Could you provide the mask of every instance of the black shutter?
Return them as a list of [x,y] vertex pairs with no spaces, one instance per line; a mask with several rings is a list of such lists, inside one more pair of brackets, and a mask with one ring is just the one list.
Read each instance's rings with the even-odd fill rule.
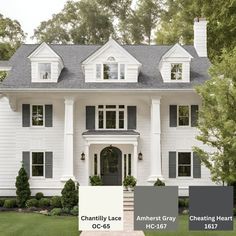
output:
[[137,111],[136,106],[129,106],[127,107],[128,123],[128,129],[132,129],[135,130],[137,125],[137,120],[136,115],[137,117]]
[[169,126],[172,127],[177,127],[177,105],[170,105],[169,108]]
[[45,152],[45,177],[48,178],[53,178],[53,153],[51,152]]
[[30,177],[30,152],[22,152],[22,160],[25,171],[26,170],[28,177]]
[[201,163],[200,159],[197,154],[198,153],[193,152],[193,178],[201,178]]
[[45,105],[45,127],[52,127],[53,125],[53,105]]
[[22,104],[22,126],[25,127],[30,127],[30,104]]
[[169,152],[169,178],[176,178],[176,152]]
[[191,105],[191,125],[192,127],[196,127],[197,126],[198,116],[198,105]]
[[86,129],[89,130],[94,130],[95,128],[95,106],[86,106]]

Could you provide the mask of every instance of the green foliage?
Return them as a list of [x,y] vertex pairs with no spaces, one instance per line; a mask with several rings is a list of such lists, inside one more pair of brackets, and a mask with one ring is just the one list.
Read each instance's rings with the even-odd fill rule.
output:
[[39,207],[49,207],[50,205],[50,199],[46,198],[41,198],[38,202]]
[[159,179],[158,178],[154,184],[154,186],[165,186],[165,183]]
[[183,197],[179,198],[178,202],[179,208],[188,208],[189,206],[189,199],[187,198],[181,198]]
[[36,193],[35,197],[38,201],[39,200],[44,197],[44,194],[42,192],[37,192],[39,193]]
[[62,209],[60,208],[54,208],[50,211],[50,215],[53,216],[58,216],[62,214]]
[[69,179],[65,184],[63,189],[61,193],[62,193],[62,204],[63,208],[67,208],[71,209],[74,207],[72,206],[78,205],[78,188],[72,179]]
[[23,166],[22,166],[18,173],[18,176],[16,178],[16,184],[15,182],[16,190],[17,200],[19,207],[24,207],[26,202],[30,197],[31,193],[29,185],[28,178],[27,174]]
[[27,208],[36,207],[38,207],[39,203],[39,201],[37,199],[33,198],[28,200],[27,200],[25,205],[26,205]]
[[199,113],[199,117],[198,128],[200,132],[196,139],[213,148],[211,152],[208,152],[198,147],[194,147],[194,151],[197,152],[202,162],[210,169],[212,180],[216,182],[221,182],[229,184],[236,181],[236,113],[236,69],[236,48],[228,53],[225,50],[220,58],[220,62],[217,63],[210,69],[211,79],[206,82],[202,85],[197,87],[196,89],[202,100],[202,107]]
[[124,179],[123,184],[125,187],[132,187],[136,186],[136,179],[132,176],[128,176]]
[[233,208],[233,215],[236,216],[236,208]]
[[70,212],[71,215],[78,216],[78,206],[74,206],[72,210]]
[[7,76],[7,72],[5,71],[0,71],[0,82],[2,82],[5,78]]
[[95,175],[93,176],[89,176],[90,182],[91,185],[94,186],[101,186],[102,184],[102,180],[100,176]]
[[54,208],[61,208],[62,207],[61,198],[60,196],[53,196],[50,200],[50,205]]
[[13,208],[17,206],[17,204],[16,199],[5,199],[3,207],[8,208]]
[[4,204],[5,199],[0,199],[0,206],[1,208]]
[[70,214],[70,209],[66,207],[64,208],[62,208],[62,213],[66,214]]

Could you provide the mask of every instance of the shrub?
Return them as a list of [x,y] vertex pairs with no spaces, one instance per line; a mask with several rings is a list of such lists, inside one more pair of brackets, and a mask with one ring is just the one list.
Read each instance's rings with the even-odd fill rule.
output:
[[65,185],[61,193],[62,193],[62,199],[61,197],[62,203],[63,208],[67,208],[71,209],[74,207],[72,206],[78,205],[78,187],[77,187],[72,179],[69,179],[65,184]]
[[50,211],[50,215],[54,216],[58,216],[62,214],[62,209],[60,208],[54,208]]
[[123,184],[125,187],[134,187],[136,184],[136,179],[132,176],[128,176],[124,179]]
[[44,196],[45,195],[41,192],[37,192],[39,193],[36,193],[35,198],[38,200],[42,199]]
[[165,183],[159,179],[158,178],[154,184],[154,186],[165,186]]
[[50,199],[46,198],[41,198],[38,202],[38,206],[41,207],[46,207],[50,206]]
[[62,208],[62,212],[66,214],[69,214],[70,213],[70,209],[68,208]]
[[24,207],[26,202],[30,197],[31,193],[29,185],[28,178],[27,174],[23,166],[22,166],[18,173],[18,176],[16,178],[16,182],[15,184],[16,188],[17,202],[19,206],[20,207]]
[[5,199],[4,201],[4,199],[0,199],[0,206],[1,208],[4,204]]
[[61,201],[61,197],[59,196],[53,196],[50,201],[50,205],[54,208],[61,208],[62,206]]
[[102,178],[101,180],[100,176],[95,175],[93,176],[89,176],[90,182],[91,185],[94,186],[101,186],[102,184]]
[[178,203],[179,207],[181,208],[185,207],[185,199],[183,198],[179,198]]
[[185,198],[185,207],[188,208],[189,206],[189,198]]
[[16,199],[6,199],[4,202],[4,203],[3,207],[8,208],[13,208],[17,206]]
[[78,216],[78,206],[74,206],[72,210],[70,212],[71,215]]
[[26,205],[27,208],[36,207],[38,207],[39,201],[37,199],[33,198],[28,200],[27,200],[25,205]]
[[233,215],[236,216],[236,208],[234,208],[233,211]]

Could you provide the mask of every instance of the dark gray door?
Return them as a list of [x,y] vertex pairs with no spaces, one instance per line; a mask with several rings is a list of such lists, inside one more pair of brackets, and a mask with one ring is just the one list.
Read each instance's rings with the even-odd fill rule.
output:
[[122,185],[122,152],[118,148],[110,146],[103,149],[100,154],[100,158],[101,164],[100,163],[101,171],[101,176],[103,184],[103,185],[107,185],[112,186]]

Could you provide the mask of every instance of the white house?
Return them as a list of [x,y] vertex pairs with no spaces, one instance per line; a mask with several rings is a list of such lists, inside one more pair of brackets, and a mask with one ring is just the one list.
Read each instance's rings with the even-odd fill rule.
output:
[[8,62],[0,62],[0,69],[8,71],[8,76],[0,85],[0,196],[15,196],[15,178],[23,162],[30,179],[30,185],[32,193],[41,192],[48,196],[59,194],[66,180],[70,178],[78,181],[80,185],[89,185],[89,175],[100,175],[104,185],[122,185],[122,180],[128,175],[133,175],[137,180],[137,185],[152,185],[159,177],[168,185],[179,185],[179,195],[188,195],[188,185],[212,185],[209,170],[202,166],[198,158],[192,150],[192,145],[202,146],[195,138],[198,132],[196,127],[198,108],[202,104],[193,87],[203,83],[209,78],[207,73],[210,63],[207,57],[206,34],[206,19],[195,19],[194,26],[194,46],[182,46],[178,44],[170,46],[152,45],[121,45],[111,39],[104,45],[48,45],[44,42],[40,45],[22,45]]

